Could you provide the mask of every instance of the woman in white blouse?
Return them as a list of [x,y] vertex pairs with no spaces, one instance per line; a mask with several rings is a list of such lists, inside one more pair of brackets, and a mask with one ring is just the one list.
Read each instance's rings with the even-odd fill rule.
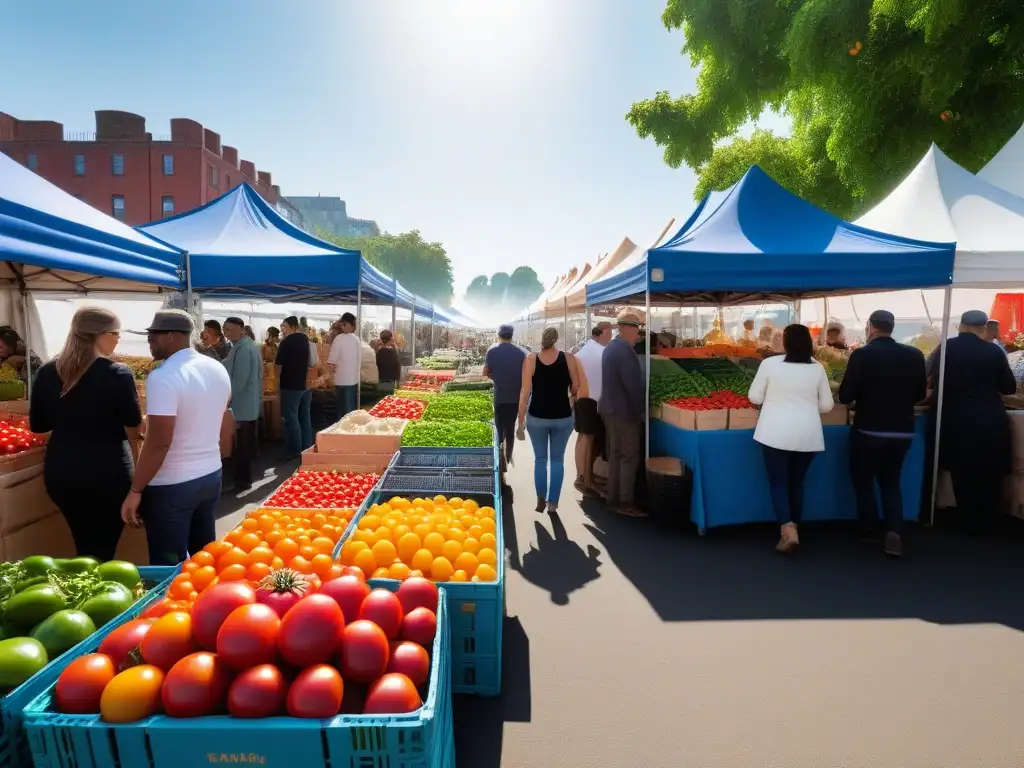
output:
[[780,552],[792,552],[799,544],[797,527],[802,517],[804,477],[816,453],[825,450],[820,414],[829,412],[833,406],[833,399],[824,368],[814,360],[811,333],[805,325],[791,324],[783,330],[784,355],[768,358],[761,363],[749,392],[751,402],[760,406],[760,414],[753,439],[762,445],[772,505],[781,528],[781,536],[776,548]]

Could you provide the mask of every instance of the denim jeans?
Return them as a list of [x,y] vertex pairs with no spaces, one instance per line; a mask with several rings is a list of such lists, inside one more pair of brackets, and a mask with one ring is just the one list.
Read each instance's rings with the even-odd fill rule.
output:
[[357,409],[357,385],[348,385],[346,386],[335,386],[336,399],[337,405],[337,417],[339,420],[349,413]]
[[284,422],[284,430],[285,452],[288,457],[295,457],[305,450],[313,445],[313,437],[310,410],[311,404],[311,391],[307,389],[303,390],[282,390],[280,392],[282,418]]
[[[573,430],[573,420],[571,416],[561,419],[550,419],[538,418],[528,414],[526,422],[535,457],[534,478],[537,497],[545,499],[552,504],[558,504],[564,477],[564,456],[567,444]],[[548,483],[548,467],[550,463],[550,483]]]
[[145,528],[151,565],[175,565],[187,559],[190,553],[195,553],[216,539],[215,509],[220,498],[222,471],[218,471],[190,481],[171,485],[147,486],[142,496],[140,511]]
[[804,495],[804,480],[811,463],[816,455],[816,452],[802,452],[779,449],[761,444],[768,480],[771,503],[779,524],[800,523],[802,518]]

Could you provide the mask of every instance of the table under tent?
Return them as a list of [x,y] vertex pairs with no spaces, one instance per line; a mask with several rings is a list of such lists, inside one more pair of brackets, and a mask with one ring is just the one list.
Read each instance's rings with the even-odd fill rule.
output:
[[[737,184],[726,190],[707,195],[679,231],[662,246],[649,250],[640,263],[587,287],[587,306],[630,303],[644,305],[650,318],[650,307],[725,306],[784,302],[835,295],[949,285],[953,270],[954,244],[926,242],[877,232],[844,222],[788,191],[754,165]],[[687,430],[654,418],[648,421],[648,450],[650,455],[680,458],[694,475],[688,516],[701,532],[714,526],[774,520],[761,454],[750,429]],[[805,520],[854,519],[855,515],[847,452],[848,425],[824,426],[826,449],[812,464],[806,482]],[[923,419],[919,419],[915,437],[903,469],[902,487],[906,517],[917,518],[925,460]],[[646,361],[648,396],[650,392],[650,345]]]

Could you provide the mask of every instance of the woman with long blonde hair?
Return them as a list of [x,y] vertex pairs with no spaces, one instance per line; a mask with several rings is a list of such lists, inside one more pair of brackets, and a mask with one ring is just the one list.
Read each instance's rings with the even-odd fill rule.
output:
[[41,367],[34,386],[30,406],[30,425],[33,432],[50,434],[44,467],[44,479],[47,492],[67,520],[78,554],[105,560],[114,558],[123,527],[120,506],[130,488],[134,465],[130,444],[137,441],[141,415],[134,375],[128,367],[110,359],[120,339],[120,322],[116,315],[101,307],[84,307],[76,310],[61,354]]

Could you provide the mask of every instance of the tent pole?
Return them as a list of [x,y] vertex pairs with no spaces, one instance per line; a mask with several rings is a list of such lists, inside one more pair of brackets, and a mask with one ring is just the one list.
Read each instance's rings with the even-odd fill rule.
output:
[[429,333],[429,342],[427,354],[432,356],[434,349],[434,339],[435,317],[435,307],[432,302],[431,309],[431,315]]
[[191,272],[190,255],[188,251],[184,251],[185,278],[186,284],[185,298],[186,304],[186,311],[191,315],[193,315],[192,297],[192,285]]
[[356,319],[357,337],[359,341],[359,368],[360,374],[357,381],[357,410],[361,409],[361,386],[363,327],[362,322],[362,300],[361,281],[357,288]]
[[391,329],[393,334],[397,334],[397,296],[393,302],[392,309],[392,325]]
[[952,283],[945,290],[943,317],[943,324],[940,330],[939,365],[938,378],[936,384],[936,410],[935,441],[933,463],[933,472],[930,505],[930,525],[934,525],[938,488],[940,476],[939,460],[940,452],[940,439],[944,392],[944,374],[946,366],[946,346],[951,306]]
[[30,403],[31,401],[33,386],[33,372],[31,367],[32,353],[32,335],[30,311],[28,294],[27,290],[22,290],[22,308],[25,326],[25,335],[26,357],[25,363],[28,372],[27,381],[27,398]]
[[416,358],[416,340],[415,336],[416,332],[416,310],[415,299],[412,304],[411,315],[411,337],[410,341],[411,357],[412,363],[415,364]]
[[643,419],[645,434],[644,467],[650,454],[650,384],[652,327],[650,314],[651,310],[650,285],[648,277],[645,293],[645,316],[646,334],[645,355],[646,359],[645,372],[645,391]]

